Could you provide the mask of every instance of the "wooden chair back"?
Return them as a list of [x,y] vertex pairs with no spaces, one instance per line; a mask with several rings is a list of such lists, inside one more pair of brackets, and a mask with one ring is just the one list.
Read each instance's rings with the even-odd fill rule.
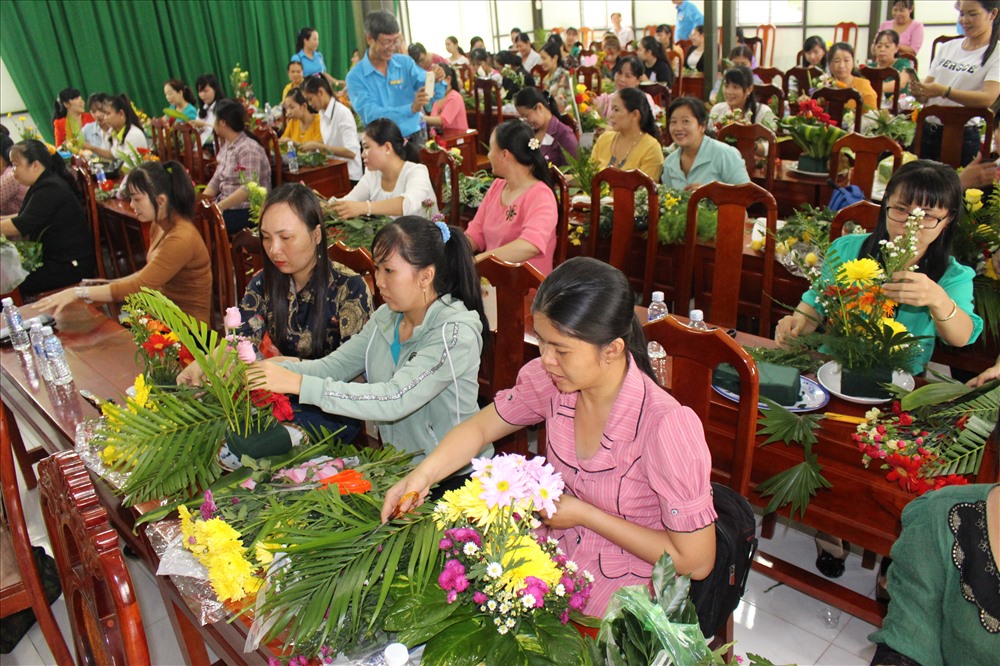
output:
[[[964,128],[969,121],[975,118],[984,118],[987,128],[993,128],[994,115],[990,109],[983,107],[949,106],[935,106],[924,106],[918,113],[914,146],[918,157],[922,157],[922,139],[927,119],[933,117],[937,118],[943,126],[941,141],[941,152],[939,157],[930,157],[957,168],[964,166],[961,158]],[[981,152],[985,159],[989,154],[993,131],[987,131]]]
[[599,95],[601,91],[601,70],[597,67],[585,66],[577,67],[576,74],[576,81],[583,84],[589,90]]
[[175,158],[173,147],[173,143],[170,136],[171,129],[167,122],[160,118],[153,118],[150,122],[150,127],[152,135],[153,149],[162,163]]
[[459,226],[459,217],[461,209],[459,202],[459,172],[457,162],[448,150],[439,149],[435,150],[424,148],[419,151],[419,160],[427,169],[434,189],[439,211],[445,212],[446,208],[444,195],[446,188],[450,191],[450,198],[448,202],[448,213],[447,220],[450,225]]
[[886,151],[892,154],[894,171],[901,166],[903,150],[898,143],[887,137],[883,136],[868,137],[855,133],[850,133],[837,140],[833,146],[829,163],[829,177],[833,182],[837,182],[841,151],[848,148],[854,152],[855,159],[849,182],[860,187],[866,199],[870,199],[874,180],[879,163]]
[[735,369],[740,379],[740,395],[736,423],[736,433],[729,461],[720,459],[713,450],[713,481],[725,484],[745,497],[749,495],[750,475],[755,443],[759,393],[759,375],[755,361],[722,327],[706,330],[692,329],[671,315],[643,326],[647,341],[658,341],[672,359],[671,381],[671,394],[683,405],[692,409],[703,423],[710,423],[709,410],[714,392],[712,388],[712,370],[721,363],[727,363]]
[[679,47],[684,54],[688,54],[689,51],[692,45],[692,43],[690,39],[675,40],[675,45]]
[[272,188],[279,186],[283,184],[282,161],[280,149],[277,135],[271,127],[264,126],[254,128],[254,134],[260,141],[263,146],[271,167],[271,184]]
[[178,157],[182,162],[196,184],[207,184],[211,177],[209,165],[212,160],[205,154],[200,133],[192,124],[186,123],[177,123],[174,127],[174,131],[180,138],[181,149]]
[[774,24],[762,24],[757,27],[755,35],[763,41],[762,57],[758,59],[758,64],[769,68],[773,67],[773,58],[775,46],[776,28]]
[[473,85],[475,108],[476,129],[483,140],[477,144],[477,151],[484,154],[488,151],[481,144],[484,142],[488,145],[493,129],[503,122],[502,109],[503,105],[500,86],[491,78],[475,78]]
[[[891,95],[889,109],[893,115],[899,114],[899,103],[901,78],[899,72],[891,67],[878,68],[866,66],[862,64],[860,67],[860,72],[870,83],[876,94],[880,107],[884,106],[884,94]],[[893,90],[889,93],[885,93],[884,89],[886,81],[894,82]]]
[[753,70],[753,73],[765,84],[773,84],[775,78],[780,78],[783,80],[785,75],[783,71],[777,68],[771,67],[758,67]]
[[20,491],[14,464],[16,446],[25,447],[12,412],[5,403],[0,411],[0,488],[2,492],[3,520],[0,526],[0,553],[5,565],[0,574],[0,618],[5,618],[22,610],[30,608],[38,621],[47,644],[57,664],[73,664],[73,659],[47,600],[30,540],[20,495]]
[[341,264],[363,277],[367,283],[372,294],[374,307],[379,307],[383,302],[375,282],[375,266],[373,258],[369,250],[363,247],[351,248],[340,241],[328,245],[328,256],[330,260]]
[[817,79],[823,75],[823,70],[818,67],[800,67],[793,67],[785,72],[785,76],[781,80],[781,88],[785,93],[785,99],[788,99],[788,84],[794,79],[799,91],[800,95],[809,89],[809,78]]
[[256,273],[263,269],[263,251],[260,237],[251,229],[245,227],[230,238],[230,247],[235,283],[235,295],[237,300],[241,301],[250,281]]
[[684,57],[672,49],[666,52],[667,61],[674,71],[675,76],[671,92],[674,99],[682,95],[682,91],[684,63]]
[[471,89],[472,85],[471,83],[474,79],[474,75],[471,66],[463,63],[464,64],[452,65],[457,74],[462,88],[461,93]]
[[666,110],[670,103],[671,99],[672,90],[659,82],[641,86],[640,90],[648,94],[659,107],[664,110],[664,118],[666,114]]
[[840,22],[836,24],[834,31],[834,43],[841,42],[850,43],[855,51],[857,51],[857,43],[859,32],[859,28],[857,24],[853,22]]
[[[778,150],[774,132],[759,124],[744,125],[733,123],[719,131],[717,139],[735,146],[740,152],[743,157],[750,178],[762,177],[766,191],[772,191],[773,189]],[[766,142],[767,154],[764,160],[764,167],[762,176],[756,165],[758,161],[757,148],[760,141]]]
[[881,206],[868,201],[859,201],[838,211],[831,223],[829,238],[831,242],[843,235],[843,227],[848,221],[860,224],[867,232],[873,232],[878,224]]
[[[517,374],[527,360],[524,341],[527,299],[530,292],[540,286],[544,276],[529,263],[509,263],[490,255],[477,264],[478,274],[492,284],[496,292],[497,328],[489,344],[488,353],[484,355],[484,367],[480,373],[480,396],[490,401],[499,390],[514,387]],[[514,449],[521,454],[527,453],[527,439],[523,430],[514,436]]]
[[581,136],[581,131],[580,126],[571,113],[563,113],[557,117],[560,121],[572,130],[578,141]]
[[897,58],[903,58],[909,60],[912,64],[914,70],[919,72],[918,63],[918,58],[914,55],[897,53]]
[[581,44],[585,45],[589,49],[593,49],[592,43],[594,34],[592,28],[586,27],[582,27],[579,29],[579,33]]
[[[759,330],[761,336],[770,336],[771,310],[777,204],[772,194],[754,183],[735,185],[713,182],[696,190],[689,201],[687,216],[687,226],[680,279],[675,299],[675,311],[683,316],[688,314],[693,295],[697,306],[704,311],[706,320],[724,328],[737,327],[740,304],[740,289],[742,278],[744,235],[748,209],[755,204],[763,205],[767,211],[767,234],[763,251],[763,266],[759,310],[754,303],[751,307],[759,313]],[[713,267],[711,271],[710,288],[704,296],[705,303],[698,303],[700,294],[694,294],[697,240],[697,206],[704,198],[714,202],[718,210],[718,220]]]
[[656,32],[657,25],[653,24],[651,25],[646,25],[643,31],[643,36],[655,36]]
[[569,239],[568,237],[570,216],[570,199],[567,178],[555,165],[549,164],[549,173],[557,203],[556,247],[553,259],[553,268],[567,259]]
[[545,69],[540,64],[533,67],[530,72],[535,82],[536,88],[540,89],[544,89],[543,78],[546,73]]
[[84,207],[93,238],[96,267],[99,278],[106,279],[108,275],[105,264],[100,220],[98,212],[94,182],[88,170],[80,166],[72,166],[71,171],[83,198]]
[[[745,38],[744,43],[752,52],[757,63],[759,64],[764,62],[764,40],[760,37],[755,36]],[[721,38],[719,44],[721,50]]]
[[957,39],[962,39],[963,35],[942,35],[934,39],[932,43],[931,60],[932,65],[935,60],[937,47],[941,44]]
[[[658,245],[659,208],[657,184],[640,170],[623,171],[609,166],[597,173],[592,180],[590,230],[588,237],[588,256],[596,257],[597,239],[600,233],[600,201],[602,183],[608,183],[613,201],[613,222],[608,263],[626,273],[634,283],[637,277],[629,269],[629,255],[632,248],[644,244],[646,248],[640,286],[643,296],[651,292]],[[647,227],[650,231],[645,241],[640,240],[641,234],[635,230],[635,194],[638,189],[645,189],[648,197],[648,211]]]
[[[784,115],[786,96],[782,88],[772,84],[766,84],[762,85],[755,85],[753,91],[758,104],[766,105],[772,108],[772,111],[776,111],[775,115],[778,119]],[[776,109],[772,107],[771,100],[776,100]]]
[[214,203],[204,200],[195,206],[194,222],[208,250],[212,268],[212,294],[211,321],[207,322],[215,331],[224,331],[224,319],[226,309],[237,305],[235,274],[229,238],[222,214]]
[[838,125],[842,125],[846,106],[849,101],[855,101],[854,114],[854,132],[860,133],[863,114],[863,103],[861,95],[858,91],[852,88],[821,88],[814,93],[813,97],[816,101],[825,100],[825,110]]
[[67,608],[77,656],[81,663],[128,665],[151,664],[150,656],[139,607],[130,576],[118,545],[118,533],[110,526],[106,509],[102,505],[86,468],[75,451],[61,451],[39,463],[41,505],[46,527],[54,553]]

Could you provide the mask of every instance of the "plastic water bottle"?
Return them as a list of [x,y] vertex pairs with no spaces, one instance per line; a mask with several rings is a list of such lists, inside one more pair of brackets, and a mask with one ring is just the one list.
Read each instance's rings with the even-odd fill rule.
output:
[[107,178],[102,164],[99,161],[96,165],[95,175],[95,179],[97,183],[99,189],[103,190],[104,184],[107,180]]
[[409,652],[406,646],[401,643],[392,643],[386,647],[383,654],[383,658],[385,666],[411,666],[413,662],[409,659]]
[[654,291],[652,294],[652,300],[648,308],[648,321],[651,322],[661,319],[667,316],[668,310],[664,300],[664,293],[661,291]]
[[63,347],[59,339],[53,332],[51,326],[47,326],[42,329],[44,340],[43,344],[46,357],[50,369],[51,381],[57,385],[62,385],[70,383],[73,379],[71,370],[67,361]]
[[37,369],[39,373],[45,381],[52,381],[51,370],[47,360],[44,348],[44,336],[42,324],[36,321],[31,327],[29,335],[30,342]]
[[299,170],[299,166],[296,147],[294,142],[290,142],[287,153],[289,173],[297,173]]
[[694,329],[703,330],[710,330],[704,319],[704,314],[702,310],[694,309],[689,312],[689,327]]
[[14,349],[20,352],[24,352],[30,350],[30,343],[28,334],[23,327],[23,318],[18,308],[13,302],[12,298],[8,297],[1,301],[3,308],[2,312],[4,322],[8,330],[12,345]]

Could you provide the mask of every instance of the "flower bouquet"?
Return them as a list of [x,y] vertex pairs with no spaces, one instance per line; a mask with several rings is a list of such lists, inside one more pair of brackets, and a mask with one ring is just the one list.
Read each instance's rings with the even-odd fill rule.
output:
[[22,115],[18,116],[15,121],[12,112],[8,112],[7,117],[15,127],[22,140],[43,140],[39,132],[35,126],[29,122],[28,116]]
[[[714,126],[714,131],[716,135],[724,128],[732,124],[743,125],[752,125],[751,119],[746,115],[742,109],[734,109],[721,116],[713,115],[710,119]],[[735,144],[735,138],[727,137],[727,141]]]
[[161,321],[148,315],[141,307],[139,298],[135,295],[126,296],[125,304],[122,309],[125,316],[124,324],[128,326],[137,347],[136,356],[143,368],[143,378],[149,385],[174,386],[177,375],[194,360],[189,350],[181,344],[177,336]]
[[577,83],[575,89],[575,103],[579,112],[581,128],[580,129],[581,133],[593,133],[597,128],[606,124],[593,104],[597,96],[583,84]]
[[1000,188],[994,187],[992,195],[984,202],[982,190],[974,189],[966,190],[963,204],[963,208],[954,237],[954,252],[958,261],[974,269],[976,273],[973,283],[973,294],[976,311],[983,319],[985,331],[991,334],[994,340],[1000,339],[1000,278],[996,269],[1000,261],[997,256],[1000,251]]
[[824,174],[828,173],[828,164],[833,145],[838,139],[847,134],[820,106],[817,102],[811,99],[803,99],[799,104],[799,111],[795,116],[779,119],[778,126],[789,134],[797,146],[802,149],[803,153],[799,160],[799,170]]
[[249,79],[249,72],[241,68],[240,64],[238,61],[229,75],[230,86],[233,91],[233,98],[241,102],[248,110],[253,109],[256,105],[256,99],[253,90],[252,84]]
[[[658,239],[661,244],[680,244],[684,242],[687,226],[687,214],[692,192],[670,188],[664,185],[658,186],[659,214]],[[707,200],[698,203],[697,230],[698,239],[702,241],[715,239],[718,220],[717,210],[713,203]],[[648,227],[649,205],[647,191],[639,188],[635,194],[635,228],[639,231],[646,231]],[[613,208],[610,203],[601,205],[600,222],[600,236],[610,238],[613,222]]]
[[908,113],[892,116],[886,108],[867,112],[864,118],[865,123],[862,133],[866,136],[885,136],[905,147],[912,144],[915,134],[916,125]]
[[437,546],[446,558],[436,584],[421,590],[400,589],[386,618],[385,629],[398,633],[398,640],[410,646],[427,643],[421,662],[429,666],[460,663],[530,663],[586,663],[589,651],[580,633],[568,623],[571,611],[583,611],[594,578],[563,555],[555,542],[534,535],[541,523],[531,515],[536,510],[556,511],[555,501],[563,494],[562,477],[539,456],[530,460],[511,454],[473,460],[472,478],[461,488],[445,493],[434,509],[433,519],[444,534]]

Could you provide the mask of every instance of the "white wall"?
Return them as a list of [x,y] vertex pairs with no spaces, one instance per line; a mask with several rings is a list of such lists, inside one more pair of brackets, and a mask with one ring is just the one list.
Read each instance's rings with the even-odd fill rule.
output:
[[[30,124],[36,125],[27,114],[25,110],[25,105],[1,58],[0,61],[0,115],[0,122],[10,130],[11,138],[16,142],[21,139],[21,135],[15,122],[19,116],[26,116]],[[8,113],[14,114],[12,119],[7,118]]]

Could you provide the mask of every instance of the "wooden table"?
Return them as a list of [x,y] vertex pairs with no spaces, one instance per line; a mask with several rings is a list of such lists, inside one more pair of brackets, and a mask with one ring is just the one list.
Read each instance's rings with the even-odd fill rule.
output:
[[290,172],[284,164],[282,168],[282,176],[285,182],[300,182],[308,186],[327,198],[334,197],[341,197],[349,193],[352,188],[349,177],[347,160],[332,158],[325,164],[313,167],[301,167],[297,173]]

